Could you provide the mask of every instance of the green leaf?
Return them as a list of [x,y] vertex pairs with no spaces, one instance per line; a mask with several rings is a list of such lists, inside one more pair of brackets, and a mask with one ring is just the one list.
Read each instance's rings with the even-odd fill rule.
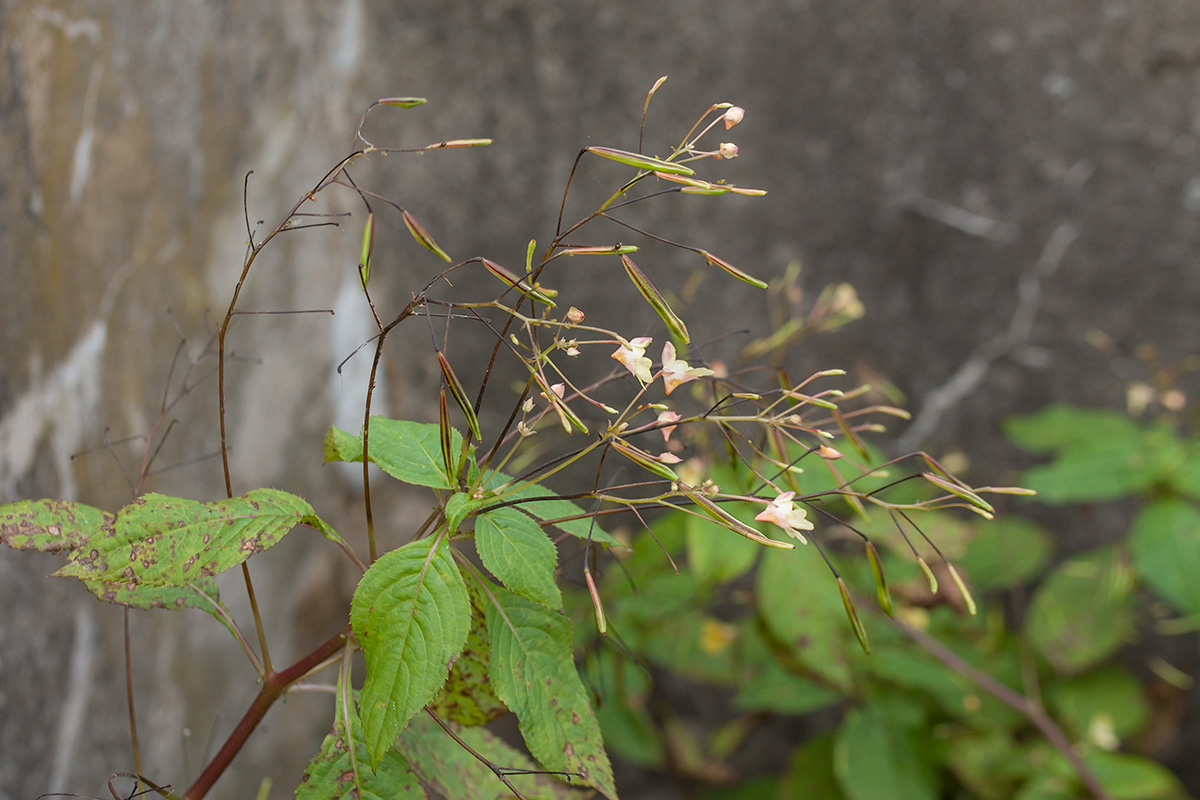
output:
[[903,719],[898,719],[878,702],[872,702],[849,712],[836,736],[834,765],[835,773],[847,797],[851,800],[877,800],[882,797],[891,800],[935,800],[940,796],[936,772],[923,756],[920,747],[929,734],[928,730],[906,725]]
[[661,172],[669,174],[693,175],[694,171],[689,167],[636,153],[605,147],[587,147],[588,151],[608,159],[644,170]]
[[809,740],[794,750],[783,775],[777,798],[781,800],[804,797],[823,800],[844,800],[845,796],[837,782],[833,767],[836,736],[832,733],[826,733]]
[[1106,752],[1099,749],[1086,752],[1084,759],[1114,800],[1181,800],[1188,795],[1180,782],[1167,768],[1146,758],[1132,754]]
[[1132,586],[1132,572],[1122,556],[1110,546],[1072,558],[1058,567],[1037,590],[1032,599],[1026,621],[1026,629],[1032,643],[1061,673],[1077,672],[1104,659],[1133,635],[1134,617],[1129,599]]
[[338,462],[362,462],[362,451],[361,438],[335,427],[331,427],[326,434],[324,441],[324,456],[323,463]]
[[1046,697],[1054,713],[1079,740],[1090,740],[1101,746],[1111,746],[1112,741],[1105,741],[1105,737],[1115,737],[1120,741],[1136,734],[1149,719],[1150,708],[1141,685],[1125,668],[1113,665],[1104,667],[1066,680],[1053,682],[1046,689]]
[[[564,520],[552,524],[557,528],[578,538],[608,545],[620,545],[619,541],[602,529],[597,521],[594,525],[592,517],[586,516],[586,512],[572,501],[556,497],[553,492],[540,485],[518,481],[496,498],[506,501],[523,500],[518,506],[543,521]],[[512,478],[500,472],[489,472],[484,482],[485,487],[492,490],[511,482]],[[580,517],[567,521],[566,517]],[[528,500],[531,498],[543,498],[536,500]]]
[[488,629],[491,640],[491,676],[496,693],[517,716],[522,734],[531,753],[549,770],[576,773],[579,777],[573,778],[597,789],[610,798],[616,797],[611,767],[604,749],[599,727],[573,661],[570,624],[563,614],[496,587],[491,589],[492,603],[487,610]]
[[737,708],[753,711],[766,711],[791,715],[803,715],[835,704],[844,699],[842,695],[809,679],[789,672],[771,658],[752,678],[747,677],[739,682],[735,703]]
[[[689,568],[701,584],[711,586],[727,583],[741,576],[752,568],[763,548],[759,544],[733,532],[709,518],[680,513],[670,515],[684,529]],[[738,508],[728,510],[744,522],[750,525],[754,515]],[[655,523],[656,531],[661,525],[670,524],[665,518]]]
[[429,702],[429,708],[444,718],[468,726],[481,725],[507,712],[507,707],[495,696],[489,675],[490,645],[486,629],[486,602],[474,584],[466,584],[471,607],[471,623],[465,646],[454,663],[447,680],[433,701]]
[[24,500],[0,506],[0,544],[19,550],[35,550],[54,554],[73,551],[103,528],[112,524],[114,516],[95,507],[64,500]]
[[1200,614],[1200,581],[1196,580],[1200,572],[1200,510],[1186,501],[1168,498],[1156,501],[1143,508],[1135,518],[1130,536],[1130,545],[1135,564],[1145,583],[1180,612],[1189,615]]
[[585,660],[587,685],[593,689],[597,698],[596,716],[601,728],[606,748],[618,757],[643,767],[662,767],[664,760],[665,750],[648,709],[651,685],[647,671],[626,659],[611,648],[591,648]]
[[970,542],[966,553],[958,562],[970,579],[972,586],[981,591],[1019,586],[1032,579],[1044,568],[1052,553],[1050,537],[1043,529],[1031,521],[1017,517],[1002,517],[992,522],[975,526],[976,534]]
[[1098,440],[1094,444],[1069,451],[1050,464],[1033,467],[1022,473],[1019,483],[1037,492],[1039,501],[1049,504],[1110,501],[1141,492],[1150,488],[1159,476],[1155,466],[1141,449],[1127,448],[1125,442],[1113,440]]
[[[473,756],[426,714],[421,714],[400,734],[397,747],[420,777],[442,796],[454,800],[501,800],[514,797],[489,768]],[[514,771],[538,771],[538,765],[485,728],[464,728],[448,722],[455,734],[468,746],[499,767]],[[508,779],[528,800],[585,800],[586,794],[563,783],[554,776],[539,774],[509,774]]]
[[447,499],[445,506],[445,514],[447,522],[447,529],[451,535],[455,534],[464,520],[481,506],[482,502],[471,497],[467,492],[456,492]]
[[470,605],[465,586],[447,545],[428,537],[392,551],[379,558],[364,575],[355,592],[351,610],[351,625],[365,655],[366,675],[361,694],[362,717],[372,765],[378,764],[406,723],[435,696],[445,682],[451,661],[463,648],[470,626]]
[[476,548],[485,567],[511,590],[527,598],[557,609],[562,609],[562,597],[555,580],[555,571],[557,564],[557,549],[538,523],[513,507],[502,507],[480,514],[477,518],[475,528]]
[[54,574],[92,581],[123,582],[129,590],[142,585],[183,587],[202,578],[213,577],[274,545],[295,526],[317,521],[311,506],[301,498],[275,489],[255,489],[243,496],[205,503],[157,494],[146,495],[119,510],[112,523],[88,541],[87,549],[76,550],[68,564]]
[[1054,451],[1086,445],[1097,440],[1114,440],[1130,444],[1140,438],[1140,431],[1137,424],[1125,414],[1109,410],[1087,409],[1052,403],[1035,414],[1009,419],[1003,426],[1007,438],[1021,448],[1034,453],[1049,453]]
[[828,683],[848,693],[851,685],[850,652],[858,650],[858,644],[853,639],[836,581],[815,549],[802,547],[794,551],[765,551],[758,577],[757,606],[770,631],[804,667]]
[[[441,455],[440,430],[438,424],[422,423],[375,416],[370,418],[369,442],[370,460],[391,476],[406,483],[438,489],[458,488],[456,482],[447,474]],[[325,461],[345,461],[354,462],[362,460],[362,438],[332,427],[325,439]],[[451,429],[452,451],[459,452],[462,446],[462,435],[455,429]]]
[[[425,800],[427,796],[405,758],[394,750],[389,749],[375,769],[369,768],[362,724],[353,708],[347,713],[339,690],[333,729],[324,739],[319,751],[308,764],[295,793],[296,800],[342,800],[346,798],[362,798],[366,800]],[[353,736],[347,736],[345,721],[348,716]],[[352,754],[350,741],[354,746]]]

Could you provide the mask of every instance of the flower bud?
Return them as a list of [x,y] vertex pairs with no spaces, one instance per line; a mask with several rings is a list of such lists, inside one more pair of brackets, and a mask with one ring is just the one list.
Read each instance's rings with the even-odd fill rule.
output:
[[737,157],[739,148],[735,143],[724,142],[720,144],[717,156],[723,159],[731,159]]
[[735,106],[727,110],[723,118],[726,130],[731,128],[735,125],[741,122],[744,116],[744,108]]

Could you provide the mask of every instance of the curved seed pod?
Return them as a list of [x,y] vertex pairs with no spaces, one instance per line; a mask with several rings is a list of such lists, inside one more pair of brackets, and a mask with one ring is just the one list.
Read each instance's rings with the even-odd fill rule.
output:
[[650,305],[663,320],[672,334],[682,340],[685,344],[691,341],[686,327],[682,320],[675,314],[661,294],[647,277],[627,255],[622,254],[621,259],[627,274],[635,286]]
[[482,441],[481,433],[477,416],[473,407],[469,401],[449,362],[442,353],[438,351],[437,355],[441,371],[448,387],[456,403],[465,416],[472,435],[478,441]]
[[891,597],[882,568],[878,551],[873,543],[869,541],[866,544],[867,555],[875,582],[878,600],[881,608],[889,617],[895,616]]
[[837,581],[843,604],[856,636],[865,653],[869,654],[870,652],[866,633],[860,621],[847,587],[843,579],[839,576]]
[[556,307],[556,304],[544,290],[530,286],[528,282],[518,277],[507,269],[490,259],[484,258],[480,260],[487,270],[503,282],[516,290],[529,299],[542,303],[552,308]]
[[968,612],[974,617],[977,613],[977,607],[973,597],[961,577],[954,565],[947,562],[947,566],[951,576],[958,589],[967,607]]
[[389,97],[380,99],[376,102],[380,105],[385,105],[403,108],[410,108],[425,104],[427,99],[419,97]]
[[764,289],[767,288],[767,283],[744,272],[723,259],[716,256],[705,250],[701,250],[700,252],[709,264],[714,264],[736,278],[754,286]]
[[653,172],[661,172],[669,174],[694,175],[694,170],[682,165],[636,153],[605,147],[587,147],[587,151],[608,159],[624,164]]
[[449,255],[442,250],[423,227],[415,218],[411,213],[406,210],[402,210],[402,215],[406,226],[411,234],[417,242],[437,255],[447,262],[452,260]]
[[374,243],[375,223],[373,211],[368,212],[363,235],[359,266],[360,276],[363,289],[366,291],[370,275],[370,266]]

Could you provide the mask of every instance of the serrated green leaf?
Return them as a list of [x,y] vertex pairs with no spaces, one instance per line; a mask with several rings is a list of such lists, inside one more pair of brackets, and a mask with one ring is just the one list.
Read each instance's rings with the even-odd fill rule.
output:
[[331,427],[326,434],[324,441],[324,456],[323,463],[338,462],[362,462],[362,451],[361,438],[335,427]]
[[1134,619],[1129,597],[1132,587],[1130,568],[1118,552],[1109,546],[1069,559],[1052,572],[1034,594],[1026,619],[1026,629],[1031,642],[1061,673],[1077,672],[1104,659],[1129,638],[1134,631]]
[[[391,476],[406,483],[438,489],[458,488],[448,475],[441,455],[440,428],[438,424],[422,423],[375,416],[370,418],[369,444],[370,460]],[[331,428],[325,439],[325,461],[339,461],[360,462],[362,458],[362,439],[337,428]],[[462,435],[455,429],[450,429],[453,452],[460,452],[462,445]]]
[[565,616],[540,604],[496,587],[490,590],[492,601],[487,610],[488,628],[492,646],[491,676],[496,694],[517,716],[521,732],[530,751],[548,770],[574,773],[579,776],[571,779],[594,787],[610,798],[617,798],[611,768],[603,743],[599,727],[574,664],[570,625]]
[[1140,510],[1134,521],[1130,537],[1130,544],[1135,564],[1145,583],[1180,612],[1189,615],[1200,614],[1200,581],[1196,580],[1200,572],[1200,510],[1186,501],[1169,498],[1156,501]]
[[[442,796],[454,800],[499,800],[514,797],[490,769],[467,751],[425,713],[416,717],[399,737],[397,748],[408,760],[417,774]],[[463,728],[452,723],[448,723],[457,736],[468,746],[499,767],[518,772],[507,776],[513,785],[529,800],[585,800],[586,794],[563,783],[554,776],[539,774],[518,774],[522,770],[535,771],[540,767],[526,756],[484,728]]]
[[379,763],[405,724],[434,697],[445,682],[451,661],[463,648],[470,626],[470,605],[464,583],[446,544],[437,544],[438,539],[426,538],[392,551],[379,558],[364,575],[355,592],[351,610],[351,624],[366,659],[366,676],[361,693],[362,718],[372,766]]
[[34,550],[51,553],[70,553],[114,520],[113,515],[94,507],[66,500],[24,500],[0,506],[0,543],[16,550]]
[[433,701],[428,704],[430,709],[444,718],[469,727],[484,724],[508,711],[507,707],[494,695],[489,674],[490,646],[486,628],[486,604],[473,582],[466,585],[471,606],[471,623],[465,646],[454,663],[447,680]]
[[91,581],[124,582],[128,589],[146,585],[183,587],[202,578],[215,576],[276,544],[291,528],[315,518],[312,507],[300,497],[272,489],[255,489],[243,496],[205,503],[150,493],[119,510],[111,524],[89,540],[87,547],[73,552],[70,562],[54,574]]
[[[590,517],[584,516],[586,512],[572,501],[555,497],[553,492],[539,485],[519,482],[504,491],[503,496],[504,501],[544,498],[520,503],[519,507],[541,520],[565,520],[554,523],[554,527],[579,538],[607,545],[619,545],[619,541],[602,529],[598,522],[594,524]],[[511,477],[499,472],[490,472],[484,480],[485,487],[493,490],[512,481]],[[567,521],[566,517],[581,517]]]
[[512,507],[502,507],[481,514],[476,518],[475,533],[476,547],[484,566],[510,590],[527,598],[557,609],[562,609],[562,597],[554,576],[557,563],[557,549],[538,523],[525,514]]
[[473,498],[465,492],[456,492],[447,499],[445,506],[445,514],[447,522],[447,528],[451,535],[455,534],[464,520],[482,505],[482,501]]
[[[394,750],[389,750],[374,771],[369,767],[362,725],[357,714],[352,708],[347,715],[339,690],[332,731],[324,738],[319,751],[308,764],[296,790],[295,800],[343,800],[347,798],[361,798],[365,800],[425,800],[427,795],[405,758]],[[347,736],[345,721],[349,717],[353,736]],[[354,744],[353,754],[350,745],[352,740]]]
[[851,684],[850,653],[859,649],[846,618],[846,613],[837,584],[817,552],[810,548],[800,548],[794,551],[766,551],[759,571],[757,589],[757,606],[770,631],[806,669],[844,692],[849,692]]

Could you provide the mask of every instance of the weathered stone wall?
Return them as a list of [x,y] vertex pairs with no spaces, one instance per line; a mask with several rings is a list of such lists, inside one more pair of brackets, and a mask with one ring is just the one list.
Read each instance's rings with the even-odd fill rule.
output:
[[[975,461],[972,477],[1001,482],[1015,457],[998,436],[998,419],[1055,400],[1118,405],[1128,381],[1143,376],[1134,349],[1150,343],[1168,364],[1200,349],[1198,110],[1200,7],[1187,0],[1063,0],[1038,4],[845,0],[525,2],[161,3],[6,0],[0,13],[0,500],[63,494],[112,508],[130,491],[104,443],[153,429],[181,331],[194,358],[225,309],[246,241],[241,188],[248,169],[250,218],[272,221],[349,148],[359,114],[375,97],[427,95],[429,106],[371,121],[379,140],[417,145],[457,136],[493,136],[493,148],[389,160],[372,181],[419,214],[449,252],[519,263],[529,237],[548,238],[571,161],[586,144],[633,147],[645,89],[669,73],[648,118],[647,149],[665,148],[709,102],[734,101],[748,110],[735,138],[743,156],[724,167],[733,181],[771,190],[765,200],[666,204],[646,218],[673,238],[706,246],[765,278],[800,258],[810,294],[832,280],[855,283],[867,308],[867,319],[798,353],[796,367],[868,369],[894,380],[918,415],[902,444],[963,448]],[[356,297],[357,225],[285,236],[249,285],[244,308],[338,308],[337,316],[238,318],[229,408],[236,488],[273,484],[305,495],[353,530],[339,482],[316,464],[320,433],[331,421],[350,427],[361,382],[336,378],[332,367],[371,330]],[[119,610],[98,605],[75,585],[46,578],[54,560],[0,552],[0,800],[60,789],[101,795],[108,772],[131,768],[123,706]],[[251,671],[205,617],[135,614],[133,632],[145,763],[183,784],[230,729],[253,691]],[[263,739],[218,787],[219,796],[246,797],[264,773],[291,787],[321,730],[293,722],[326,707],[326,697],[301,696],[270,716]],[[346,580],[297,537],[274,560],[284,574],[262,574],[263,592],[289,587],[270,621],[300,629],[280,658],[332,633],[342,621],[311,616],[312,601]],[[197,387],[165,416],[181,420],[157,464],[172,465],[216,450],[212,360],[196,364]],[[709,279],[693,330],[701,340],[735,326],[764,331],[761,295]],[[390,221],[391,250],[374,267],[380,298],[401,301],[433,265]],[[149,487],[208,499],[222,492],[219,464],[210,458],[161,474]],[[421,409],[430,366],[390,363],[385,398],[395,412]],[[678,286],[696,265],[675,251],[658,252],[642,265]],[[142,443],[113,444],[127,469],[136,473]],[[214,719],[213,689],[228,683],[239,689]],[[579,280],[609,284],[598,271]]]

